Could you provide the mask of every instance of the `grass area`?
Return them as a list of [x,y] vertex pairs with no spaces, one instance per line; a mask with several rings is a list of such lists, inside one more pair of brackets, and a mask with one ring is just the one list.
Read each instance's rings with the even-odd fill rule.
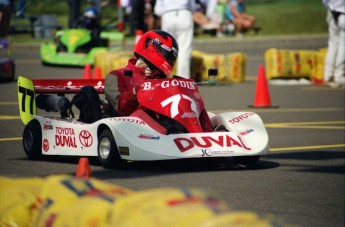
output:
[[[326,14],[326,9],[321,0],[246,0],[248,14],[256,15],[257,23],[262,29],[258,35],[252,35],[248,34],[248,36],[262,36],[279,35],[318,34],[327,33]],[[62,1],[58,3],[59,7],[50,7],[52,0],[43,0],[37,1],[33,0],[29,5],[28,3],[26,14],[29,15],[56,14],[58,15],[58,23],[67,29],[68,14],[68,6],[67,1]],[[110,5],[101,12],[105,23],[116,17],[117,13],[117,10],[114,2],[110,1]],[[12,35],[14,42],[27,42],[28,40],[35,42],[42,42],[42,40],[32,39],[30,34]],[[29,25],[28,19],[24,20],[13,18],[11,24],[16,27],[20,26],[24,27]],[[84,4],[82,8],[83,10],[86,6]],[[202,36],[197,38],[204,38]]]
[[303,34],[314,34],[327,33],[327,28],[326,17],[327,11],[321,0],[279,0],[253,1],[254,0],[247,2],[247,12],[256,16],[258,25],[263,28],[259,35],[280,35]]

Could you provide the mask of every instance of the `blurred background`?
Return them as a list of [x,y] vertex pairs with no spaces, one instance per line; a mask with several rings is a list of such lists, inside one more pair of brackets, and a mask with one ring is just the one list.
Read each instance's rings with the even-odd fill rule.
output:
[[[257,25],[260,26],[260,32],[256,33],[249,33],[245,36],[261,36],[284,35],[313,34],[327,34],[326,9],[321,0],[246,0],[246,9],[248,14],[255,15],[257,21]],[[18,42],[24,41],[34,36],[35,29],[43,22],[38,19],[42,16],[47,15],[52,17],[44,17],[51,22],[45,23],[55,23],[58,27],[63,29],[70,27],[72,17],[81,17],[84,11],[89,7],[92,1],[86,0],[65,0],[61,1],[51,0],[13,0],[11,3],[11,10],[10,33],[14,40]],[[99,1],[100,13],[102,26],[115,31],[119,29],[119,20],[122,24],[120,29],[128,36],[133,36],[130,32],[130,18],[125,8],[120,10],[120,0],[111,0],[107,1]],[[196,38],[213,37],[206,34],[201,34]]]

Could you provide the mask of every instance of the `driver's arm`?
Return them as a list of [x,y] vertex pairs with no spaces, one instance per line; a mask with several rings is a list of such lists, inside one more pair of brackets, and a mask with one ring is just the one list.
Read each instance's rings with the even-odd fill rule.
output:
[[138,102],[136,100],[136,96],[134,91],[133,93],[133,89],[127,89],[126,85],[121,76],[111,73],[110,74],[106,76],[104,89],[105,97],[105,98],[108,102],[111,108],[113,108],[117,114],[123,116],[127,116],[131,114],[138,106]]

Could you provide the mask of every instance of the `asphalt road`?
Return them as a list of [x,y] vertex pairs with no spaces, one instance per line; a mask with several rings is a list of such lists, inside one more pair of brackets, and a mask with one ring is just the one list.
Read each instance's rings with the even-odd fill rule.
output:
[[[208,163],[196,161],[182,161],[131,163],[123,170],[106,170],[96,163],[92,163],[91,168],[93,177],[136,190],[140,190],[159,187],[191,187],[203,190],[225,201],[235,210],[250,210],[265,216],[272,214],[284,223],[300,226],[344,226],[344,173],[345,147],[344,90],[312,85],[270,85],[269,89],[272,105],[277,105],[277,108],[254,109],[248,107],[254,101],[256,81],[255,77],[258,64],[264,64],[263,53],[267,47],[298,49],[317,49],[327,46],[326,36],[308,37],[296,37],[278,38],[263,38],[212,42],[199,41],[196,45],[197,49],[211,53],[218,53],[242,51],[248,55],[247,74],[250,79],[243,83],[200,87],[207,109],[212,112],[239,111],[253,111],[258,113],[266,125],[270,140],[271,154],[262,157],[255,168],[247,169],[240,167],[229,161],[220,163]],[[16,82],[0,83],[0,144],[1,148],[0,175],[11,177],[30,177],[64,173],[75,174],[78,158],[61,158],[50,161],[29,161],[24,154],[21,142],[22,131],[24,127],[19,118],[16,87]],[[38,46],[17,45],[14,50],[17,67],[17,75],[23,75],[32,78],[77,78],[82,76],[82,68],[45,67],[40,64]]]

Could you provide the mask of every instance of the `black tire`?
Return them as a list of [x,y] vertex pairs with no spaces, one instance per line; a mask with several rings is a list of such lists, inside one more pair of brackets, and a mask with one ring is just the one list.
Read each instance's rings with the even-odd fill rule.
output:
[[98,146],[97,150],[98,154],[98,158],[103,168],[107,169],[120,168],[124,166],[125,162],[125,160],[121,159],[112,133],[109,129],[105,129],[100,135],[98,139]]
[[256,164],[260,157],[261,156],[258,155],[254,156],[234,156],[233,158],[236,163],[243,165],[247,167],[252,167]]
[[15,64],[14,62],[11,66],[11,74],[10,81],[13,81],[15,77]]
[[37,160],[42,159],[43,155],[42,154],[42,133],[40,123],[36,120],[32,120],[25,126],[23,134],[23,144],[24,150],[28,158],[32,160]]

